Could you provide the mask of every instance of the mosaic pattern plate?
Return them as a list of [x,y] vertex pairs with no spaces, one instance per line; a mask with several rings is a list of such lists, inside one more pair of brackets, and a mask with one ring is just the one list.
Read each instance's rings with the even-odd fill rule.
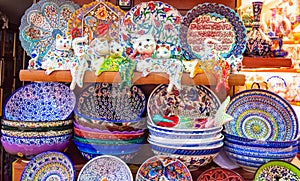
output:
[[64,154],[59,152],[52,151],[48,151],[40,154],[31,159],[27,164],[21,175],[21,181],[47,180],[60,181],[74,181],[76,177],[76,172],[73,164],[71,160]]
[[13,93],[7,100],[4,106],[4,119],[10,120],[21,121],[35,121],[39,122],[60,120],[64,120],[68,118],[72,113],[76,102],[76,98],[74,92],[67,86],[61,83],[51,82],[44,82],[40,83],[34,83],[28,84],[20,88]]
[[[20,32],[19,38],[22,46],[27,53],[30,57],[34,58],[33,55],[39,55],[38,59],[40,63],[41,63],[43,57],[47,54],[49,50],[54,49],[56,36],[58,34],[65,35],[67,29],[68,21],[72,16],[72,15],[80,6],[76,4],[71,1],[65,0],[42,0],[37,3],[33,4],[30,8],[27,9],[21,20],[21,24],[19,28]],[[42,66],[40,64],[37,66]]]
[[136,181],[152,180],[155,181],[172,181],[177,180],[188,181],[192,181],[192,176],[190,172],[184,163],[177,159],[163,156],[154,156],[145,161],[139,168],[136,175]]
[[287,141],[296,138],[298,131],[298,122],[297,117],[292,107],[288,102],[278,95],[266,90],[256,89],[253,89],[240,92],[233,97],[227,108],[226,112],[234,118],[234,120],[225,124],[225,131],[230,134],[236,135],[242,137],[251,138],[260,140],[277,141]]
[[83,7],[77,10],[73,15],[70,20],[68,24],[68,28],[67,33],[73,36],[71,37],[79,37],[88,36],[90,41],[96,38],[103,37],[107,36],[116,41],[119,42],[119,27],[121,18],[125,15],[125,12],[118,7],[108,2],[100,2],[96,1],[88,4],[83,5]]
[[142,90],[136,86],[132,86],[131,88],[125,87],[121,90],[119,89],[119,85],[112,84],[106,83],[96,83],[92,84],[82,91],[78,99],[75,109],[75,113],[83,117],[90,118],[96,120],[108,120],[112,122],[136,122],[140,120],[140,117],[144,112],[146,108],[146,97]]
[[182,18],[181,13],[171,6],[165,3],[158,1],[151,1],[149,2],[143,2],[135,6],[128,11],[125,16],[122,20],[120,34],[121,32],[121,39],[129,44],[132,39],[139,37],[142,35],[153,35],[156,41],[166,42],[171,43],[176,45],[180,45],[179,32],[180,34],[180,26]]
[[258,169],[256,172],[254,180],[257,181],[265,181],[282,180],[282,181],[286,180],[291,181],[296,181],[300,180],[300,170],[294,165],[290,163],[283,161],[275,160],[277,161],[268,161],[270,162],[264,164],[260,167]]
[[[183,85],[181,90],[174,89],[169,94],[167,91],[167,85],[161,84],[154,89],[150,96],[148,101],[147,110],[148,116],[154,124],[161,126],[168,127],[172,127],[180,129],[201,128],[205,125],[208,117],[214,117],[217,111],[220,106],[220,102],[217,96],[210,89],[205,86],[199,85],[196,86],[192,85]],[[170,115],[177,118],[180,120],[164,124],[161,122],[153,120],[155,117],[162,118],[162,117],[166,118]]]
[[129,181],[133,181],[133,177],[129,167],[128,167],[126,163],[119,158],[114,156],[104,155],[102,156],[98,156],[94,158],[87,162],[81,170],[78,176],[78,180],[76,181],[122,181],[120,180]]
[[[246,48],[246,42],[247,38],[246,33],[246,29],[242,21],[237,13],[232,9],[228,7],[221,4],[213,3],[206,3],[195,6],[193,9],[189,10],[183,18],[183,26],[181,26],[180,36],[184,49],[193,53],[193,58],[197,58],[202,59],[205,52],[203,45],[203,41],[208,40],[218,41],[221,43],[216,43],[212,42],[208,43],[209,47],[213,49],[213,53],[221,55],[224,59],[228,59],[232,57],[238,58],[242,56],[242,54]],[[230,64],[234,63],[235,64],[238,62],[229,62]]]

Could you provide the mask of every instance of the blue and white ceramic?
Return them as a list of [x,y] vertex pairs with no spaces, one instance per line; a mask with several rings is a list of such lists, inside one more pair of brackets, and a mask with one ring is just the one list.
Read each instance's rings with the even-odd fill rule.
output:
[[116,123],[131,122],[136,122],[141,121],[140,117],[142,116],[146,108],[146,96],[140,88],[136,86],[132,86],[131,88],[125,87],[121,90],[119,89],[119,85],[112,84],[106,83],[93,83],[84,89],[80,94],[74,111],[76,115],[78,115],[85,118],[102,121],[107,121]]
[[104,156],[99,156],[94,158],[87,162],[81,170],[78,176],[78,181],[111,181],[109,180],[120,181],[122,180],[127,181],[133,181],[133,177],[130,169],[124,161],[117,157],[108,155],[102,155]]
[[4,106],[3,115],[4,119],[19,121],[32,121],[41,122],[63,120],[67,119],[72,113],[75,107],[76,99],[74,92],[67,86],[61,83],[53,82],[34,82],[36,83],[31,83],[24,86],[15,91],[7,100]]
[[20,181],[39,180],[68,181],[74,181],[76,178],[76,171],[73,163],[68,156],[60,152],[52,151],[48,151],[39,154],[30,160],[27,164],[23,171],[21,176]]
[[233,97],[228,106],[226,112],[234,118],[233,121],[228,122],[225,126],[225,131],[230,134],[236,135],[242,137],[255,139],[259,140],[276,141],[287,141],[292,140],[298,137],[298,129],[299,125],[297,117],[295,112],[291,105],[284,99],[278,95],[266,90],[258,89],[252,89],[239,92]]

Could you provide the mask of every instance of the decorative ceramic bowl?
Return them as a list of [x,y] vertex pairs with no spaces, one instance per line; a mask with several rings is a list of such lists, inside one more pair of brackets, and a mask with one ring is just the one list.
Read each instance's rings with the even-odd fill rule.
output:
[[226,169],[227,168],[215,167],[217,168],[212,168],[208,169],[201,173],[197,179],[197,181],[212,180],[219,180],[223,178],[225,179],[225,178],[229,180],[240,181],[245,181],[243,177],[239,174],[236,172],[232,170]]
[[112,131],[136,131],[147,128],[146,127],[146,122],[144,118],[139,118],[139,121],[135,122],[128,122],[118,123],[107,121],[103,121],[87,118],[83,117],[80,115],[75,115],[75,119],[74,124],[77,128],[78,127],[80,126],[82,129],[89,128],[87,129],[91,128],[91,129],[103,131],[103,130]]
[[43,122],[60,120],[64,120],[68,118],[72,113],[76,102],[76,98],[74,92],[67,86],[61,83],[53,82],[34,82],[36,83],[31,83],[24,86],[15,91],[7,100],[4,106],[3,115],[4,119],[10,120],[21,121],[30,121]]
[[[131,162],[133,158],[137,155],[138,152],[132,152],[134,153],[122,154],[123,153],[117,154],[112,154],[112,155],[117,157],[124,161],[124,162],[129,163]],[[80,151],[81,155],[87,160],[90,160],[96,157],[101,156],[104,154],[98,153],[90,153],[82,151]]]
[[73,132],[73,128],[69,129],[68,129],[56,131],[50,131],[52,130],[46,131],[25,131],[7,130],[1,129],[1,134],[7,136],[12,137],[25,138],[23,139],[30,138],[44,138],[56,136],[61,136],[74,133]]
[[298,137],[298,121],[297,116],[294,110],[290,104],[284,99],[280,96],[270,91],[259,89],[252,89],[239,92],[232,98],[227,108],[226,112],[234,118],[233,120],[225,124],[225,130],[227,133],[242,137],[253,139],[271,141],[289,141],[294,139]]
[[95,145],[117,145],[138,144],[143,143],[145,139],[144,137],[132,139],[126,140],[117,140],[119,139],[113,140],[108,140],[94,139],[84,138],[76,136],[74,136],[74,141],[78,141],[78,142],[90,144]]
[[58,151],[64,151],[68,146],[73,136],[73,134],[68,134],[66,135],[49,137],[31,138],[14,137],[3,135],[1,137],[1,142],[6,152],[13,155],[17,155],[21,157],[31,158],[31,157],[43,152],[51,150]]
[[140,130],[139,132],[133,131],[134,132],[129,132],[125,131],[121,132],[117,131],[113,132],[108,131],[98,132],[94,132],[90,131],[82,130],[78,128],[74,127],[74,134],[77,136],[84,138],[90,139],[109,140],[128,140],[132,139],[139,138],[143,137],[145,134],[144,130]]
[[183,162],[178,159],[173,157],[169,157],[160,155],[161,156],[155,156],[148,159],[140,166],[137,172],[136,177],[136,181],[143,181],[162,180],[177,180],[192,181],[192,176],[190,172]]
[[29,130],[33,129],[33,130],[45,128],[50,128],[63,127],[73,125],[73,119],[62,120],[52,121],[42,122],[32,121],[28,121],[12,120],[2,119],[1,122],[2,127],[5,126],[12,127],[16,128],[20,130],[25,130],[25,129]]
[[182,147],[172,146],[168,146],[148,140],[152,149],[153,150],[155,151],[167,153],[181,155],[205,155],[217,153],[220,151],[223,145],[223,142],[221,142],[212,146],[191,147]]
[[199,85],[182,85],[182,87],[179,91],[175,89],[170,92],[167,91],[167,85],[161,84],[154,89],[151,94],[148,100],[147,109],[148,116],[149,120],[152,125],[156,125],[162,127],[169,127],[169,128],[181,130],[181,129],[188,130],[203,128],[205,128],[205,124],[208,118],[214,118],[217,111],[221,104],[218,98],[210,89],[205,86]]
[[80,94],[74,111],[77,116],[94,120],[103,121],[107,121],[116,123],[131,122],[136,122],[140,121],[140,117],[143,115],[146,108],[146,97],[142,90],[136,86],[132,86],[131,88],[125,87],[124,89],[120,90],[118,85],[111,84],[107,83],[93,83],[83,90]]

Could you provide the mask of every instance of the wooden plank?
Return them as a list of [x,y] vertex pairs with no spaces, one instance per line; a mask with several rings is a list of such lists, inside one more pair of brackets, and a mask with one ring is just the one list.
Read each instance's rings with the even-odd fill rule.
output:
[[[38,81],[47,82],[71,82],[72,78],[69,71],[55,71],[49,75],[46,75],[44,70],[21,70],[19,76],[21,81],[35,81],[40,82]],[[152,84],[160,84],[165,83],[165,84],[169,83],[168,75],[164,73],[151,73],[146,77],[142,77],[141,72],[135,72],[134,74],[133,83],[137,85]],[[100,76],[96,76],[93,71],[87,71],[84,77],[84,82],[106,82],[111,83],[116,82],[120,82],[121,80],[120,76],[118,72],[103,72]],[[194,78],[190,78],[188,73],[183,73],[182,80],[181,79],[182,84],[192,84],[213,85],[217,85],[217,80],[213,74],[197,74]],[[245,82],[245,75],[241,74],[231,74],[229,77],[229,85],[234,86],[243,86]]]
[[242,63],[243,67],[248,68],[272,68],[287,67],[291,67],[292,65],[292,60],[289,58],[272,58],[252,57],[243,57]]

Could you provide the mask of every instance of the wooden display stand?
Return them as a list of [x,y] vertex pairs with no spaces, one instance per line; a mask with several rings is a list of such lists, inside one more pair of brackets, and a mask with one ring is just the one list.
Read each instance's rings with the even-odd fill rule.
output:
[[242,64],[244,68],[273,68],[288,67],[292,68],[292,60],[289,58],[273,58],[275,57],[270,58],[252,57],[243,57]]

